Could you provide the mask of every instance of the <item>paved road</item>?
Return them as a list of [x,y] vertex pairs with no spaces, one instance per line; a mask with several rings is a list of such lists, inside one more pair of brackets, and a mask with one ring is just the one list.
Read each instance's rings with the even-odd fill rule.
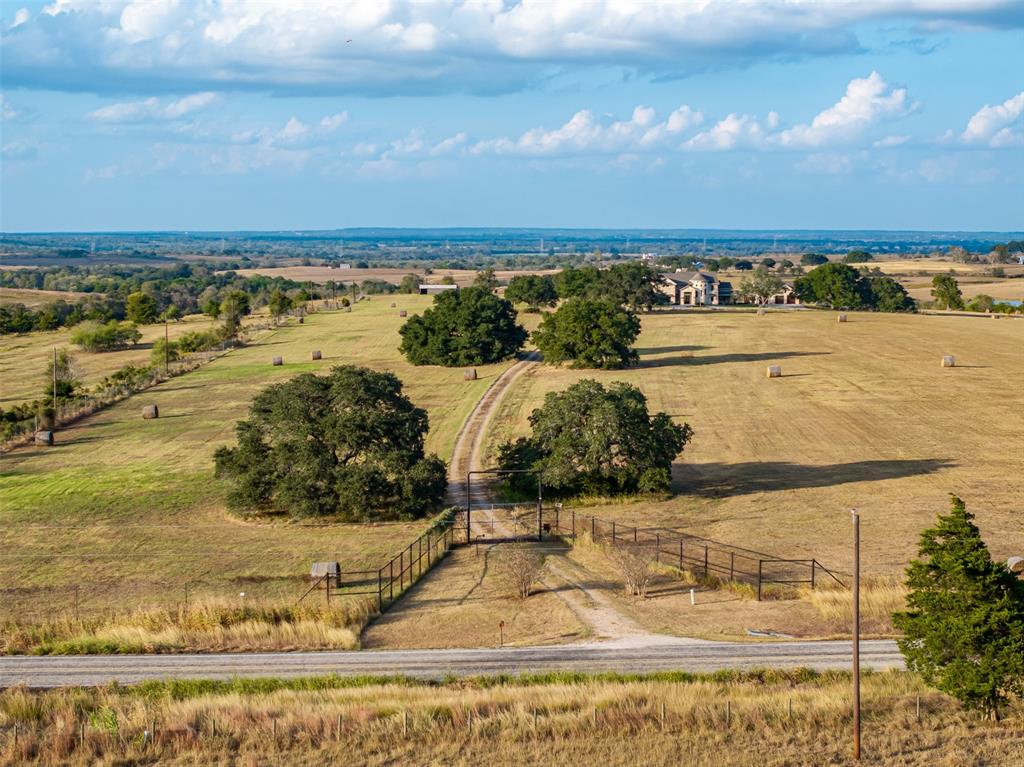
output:
[[[291,677],[334,673],[342,675],[400,675],[435,680],[449,674],[464,675],[510,674],[561,671],[638,673],[671,670],[706,672],[722,669],[781,668],[805,667],[820,670],[849,668],[851,644],[843,641],[809,642],[731,643],[665,638],[655,642],[620,641],[577,645],[496,649],[164,655],[44,657],[14,656],[0,657],[0,687],[22,683],[35,688],[74,685],[102,685],[114,680],[124,683],[171,678]],[[862,666],[875,669],[901,668],[904,662],[893,641],[862,641],[861,650]]]

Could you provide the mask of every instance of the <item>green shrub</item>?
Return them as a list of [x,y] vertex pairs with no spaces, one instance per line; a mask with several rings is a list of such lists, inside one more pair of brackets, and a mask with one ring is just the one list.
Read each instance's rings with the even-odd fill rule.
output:
[[90,352],[99,352],[120,349],[136,344],[141,339],[141,334],[133,323],[112,320],[106,323],[101,323],[94,321],[88,321],[81,323],[74,328],[71,335],[71,342]]

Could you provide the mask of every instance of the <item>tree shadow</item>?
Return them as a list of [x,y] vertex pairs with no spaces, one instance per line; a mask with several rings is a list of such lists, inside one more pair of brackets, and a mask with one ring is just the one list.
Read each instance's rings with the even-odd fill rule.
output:
[[724,354],[694,356],[686,355],[654,359],[641,359],[637,367],[642,368],[652,368],[670,366],[696,366],[726,363],[745,363],[764,362],[799,357],[828,355],[832,352],[805,352],[789,351],[787,352],[728,353]]
[[679,345],[675,346],[653,347],[636,348],[637,352],[642,355],[649,354],[660,354],[676,352],[688,352],[705,350],[712,347],[701,345]]
[[858,482],[886,480],[934,473],[958,465],[950,459],[916,459],[912,460],[872,460],[822,465],[803,465],[784,461],[766,462],[685,464],[678,467],[679,474],[676,483],[681,492],[703,497],[713,498],[785,490],[821,487]]

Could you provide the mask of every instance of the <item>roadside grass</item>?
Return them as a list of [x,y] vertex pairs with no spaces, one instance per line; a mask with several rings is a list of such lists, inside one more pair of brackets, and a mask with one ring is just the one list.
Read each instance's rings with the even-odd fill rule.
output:
[[362,646],[367,649],[397,649],[495,647],[503,640],[506,646],[536,645],[577,641],[587,636],[587,629],[555,595],[542,589],[525,600],[514,597],[500,570],[498,545],[481,544],[454,550],[397,603],[368,627],[362,635]]
[[[251,398],[267,385],[302,372],[324,372],[338,364],[356,364],[396,372],[411,399],[429,412],[431,427],[426,448],[448,459],[459,427],[483,391],[509,363],[479,367],[477,381],[464,381],[461,369],[410,366],[398,353],[399,307],[419,312],[433,301],[428,296],[396,296],[358,302],[351,312],[322,311],[260,336],[253,344],[233,351],[200,368],[130,398],[58,432],[53,448],[27,446],[4,456],[0,478],[0,621],[45,619],[64,612],[95,618],[142,608],[170,608],[182,603],[186,585],[196,597],[237,600],[240,591],[255,599],[287,602],[300,596],[311,561],[338,560],[346,571],[379,566],[428,523],[338,524],[325,520],[246,519],[225,510],[223,486],[213,478],[212,455],[217,446],[233,442],[235,423],[246,415]],[[160,406],[160,419],[142,420],[139,408],[152,402]],[[310,350],[322,350],[324,360],[310,362]],[[283,356],[285,365],[271,366],[273,356]]]
[[371,599],[336,599],[330,607],[312,601],[296,605],[247,600],[242,603],[207,599],[174,608],[148,608],[103,618],[79,619],[66,615],[26,625],[12,622],[0,630],[0,654],[60,655],[160,653],[165,652],[284,651],[300,649],[359,649],[359,633],[377,607]]
[[[409,680],[321,678],[149,683],[138,686],[32,692],[19,687],[0,692],[0,761],[39,764],[187,764],[214,763],[282,765],[346,763],[381,764],[519,765],[525,763],[632,765],[706,764],[749,765],[755,752],[759,765],[851,764],[848,674],[795,671],[704,675],[600,676],[554,675],[529,678],[421,683]],[[925,688],[916,676],[904,672],[866,673],[862,680],[865,755],[875,764],[949,767],[965,764],[1011,765],[1024,758],[1024,709],[1019,703],[1004,711],[1004,721],[996,725],[964,711],[950,698]],[[155,739],[142,735],[155,726]]]
[[[629,525],[674,529],[783,557],[816,558],[833,572],[851,572],[849,508],[858,507],[862,520],[862,559],[865,575],[893,575],[916,553],[919,532],[947,508],[950,491],[964,497],[995,557],[1002,559],[1024,550],[1024,530],[1019,523],[1024,485],[1011,479],[1024,472],[1024,454],[1014,448],[1024,427],[1024,394],[1006,383],[1024,378],[1024,321],[985,322],[963,317],[848,313],[848,323],[837,323],[834,311],[771,311],[760,317],[752,312],[658,311],[643,315],[639,367],[621,371],[589,371],[543,365],[526,372],[500,406],[487,439],[491,462],[501,441],[528,433],[527,417],[548,392],[562,390],[582,377],[634,383],[648,396],[649,407],[691,424],[696,434],[672,472],[674,496],[666,500],[641,498],[574,504],[577,515],[590,513]],[[765,379],[767,364],[781,364],[783,378]],[[938,363],[943,354],[955,355],[959,367],[942,369]]]

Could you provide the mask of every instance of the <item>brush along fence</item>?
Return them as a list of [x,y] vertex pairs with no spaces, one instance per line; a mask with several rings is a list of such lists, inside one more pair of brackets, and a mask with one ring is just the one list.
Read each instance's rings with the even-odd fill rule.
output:
[[546,533],[574,541],[579,534],[589,534],[594,542],[610,545],[643,545],[652,547],[656,562],[708,578],[745,583],[756,587],[759,602],[767,585],[804,585],[815,588],[821,579],[829,579],[841,585],[845,585],[835,574],[815,559],[788,559],[662,528],[638,528],[592,516],[577,515],[575,510],[564,511],[557,506],[540,510],[539,539]]

